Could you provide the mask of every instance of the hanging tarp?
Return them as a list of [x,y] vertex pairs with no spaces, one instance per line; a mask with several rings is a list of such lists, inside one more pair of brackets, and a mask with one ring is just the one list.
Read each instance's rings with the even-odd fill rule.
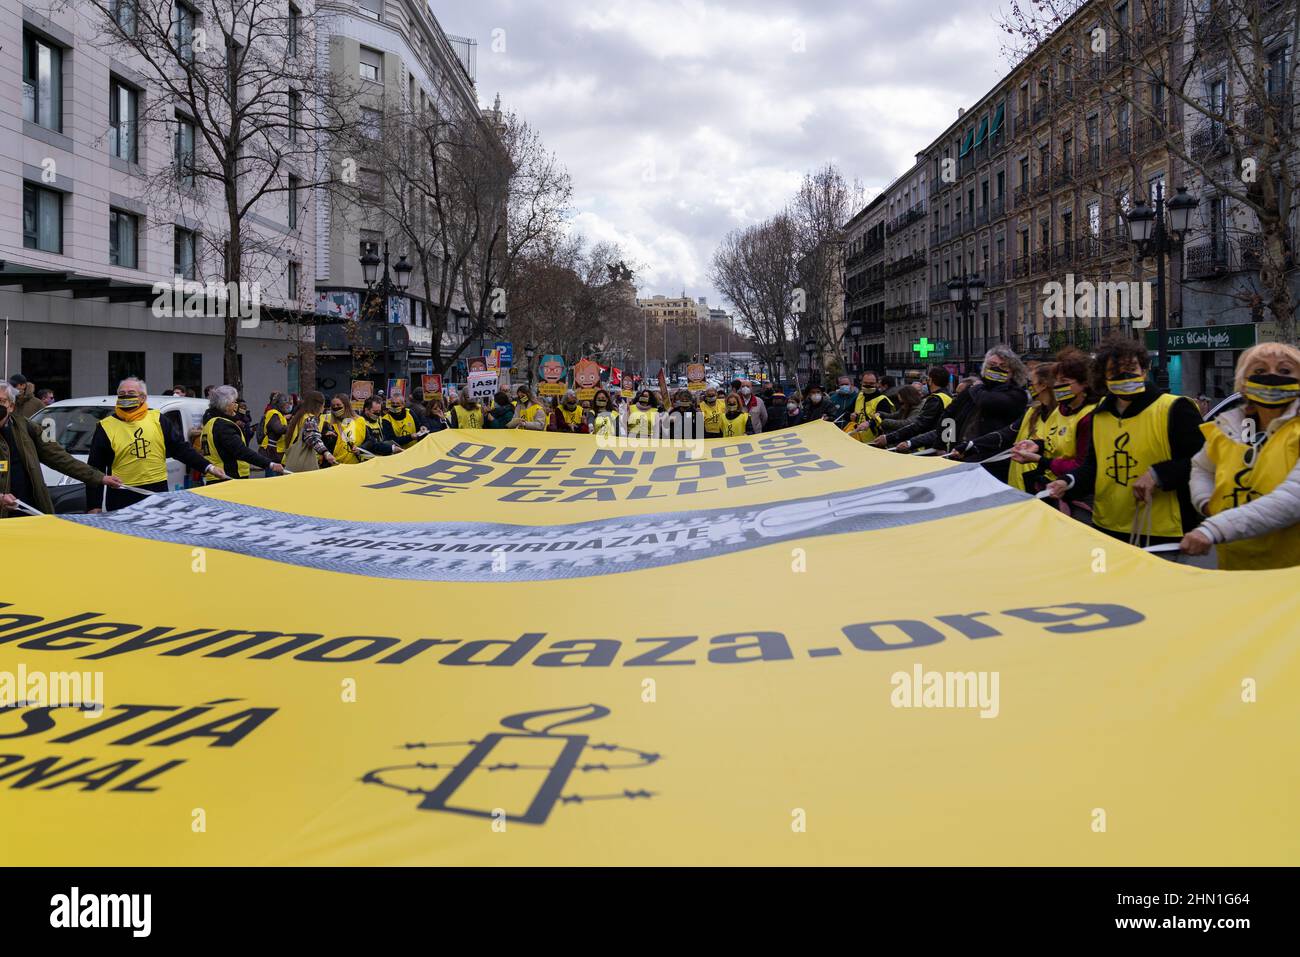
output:
[[1005,103],[999,103],[994,114],[990,136],[995,136],[1001,129],[1004,121],[1005,107]]
[[[0,616],[0,833],[0,857],[9,865],[195,864],[1295,864],[1299,859],[1300,727],[1300,571],[1219,572],[1180,567],[1104,536],[997,482],[979,467],[883,453],[819,423],[768,435],[661,447],[598,446],[595,438],[525,431],[440,431],[399,455],[312,473],[150,497],[116,514],[0,521],[8,564]],[[64,697],[40,706],[58,680]],[[85,694],[71,707],[73,674]]]

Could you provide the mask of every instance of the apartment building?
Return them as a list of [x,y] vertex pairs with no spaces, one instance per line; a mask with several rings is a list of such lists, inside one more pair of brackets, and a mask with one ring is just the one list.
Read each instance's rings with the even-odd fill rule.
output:
[[919,370],[929,364],[910,348],[928,331],[927,277],[928,263],[927,206],[927,164],[924,154],[918,154],[915,165],[887,187],[884,193],[885,243],[883,271],[884,289],[883,334],[886,371],[896,377],[903,377],[905,369]]
[[705,298],[696,299],[686,296],[684,292],[680,297],[670,297],[663,295],[656,295],[646,298],[637,298],[636,303],[650,323],[691,324],[708,320],[710,312]]
[[[221,279],[226,220],[219,199],[194,181],[196,141],[194,119],[173,108],[157,78],[126,43],[107,43],[113,25],[89,3],[0,0],[0,72],[9,78],[0,87],[0,312],[5,321],[5,373],[23,372],[39,386],[53,389],[57,398],[111,392],[125,375],[143,376],[156,392],[178,384],[196,390],[223,381],[224,312],[206,296],[202,315],[167,315],[155,306],[154,282],[170,283],[176,275],[199,282]],[[238,354],[250,406],[258,406],[272,390],[298,389],[297,354],[290,329],[303,289],[310,289],[315,235],[297,224],[311,214],[310,196],[292,213],[285,191],[266,196],[247,217],[242,276],[260,289],[260,319],[240,329]],[[192,56],[202,18],[187,4],[149,0],[148,10],[165,17],[184,56]],[[137,30],[135,3],[124,0],[113,9],[124,29]],[[303,19],[313,14],[311,1],[285,5]]]
[[846,225],[843,230],[845,346],[847,369],[855,378],[867,369],[879,371],[885,363],[884,315],[885,307],[885,233],[888,198],[885,190],[868,202]]
[[[476,43],[446,33],[424,0],[322,0],[318,5],[320,43],[323,58],[335,76],[348,79],[357,93],[358,122],[362,131],[376,139],[376,150],[356,157],[358,186],[363,192],[362,203],[341,204],[325,189],[317,189],[316,313],[323,324],[317,331],[317,352],[322,388],[340,388],[349,374],[352,343],[339,323],[360,315],[368,297],[360,258],[368,254],[382,257],[384,242],[389,244],[391,266],[407,248],[393,222],[383,213],[384,191],[379,187],[383,154],[378,143],[383,115],[425,115],[430,109],[445,117],[476,116],[486,123],[499,121],[499,109],[480,111],[475,85]],[[473,330],[460,290],[453,295],[451,320],[435,345],[429,303],[422,298],[423,280],[418,259],[412,255],[409,295],[390,297],[382,312],[391,329],[374,330],[368,347],[378,355],[373,378],[402,377],[417,381],[435,350],[448,357]]]

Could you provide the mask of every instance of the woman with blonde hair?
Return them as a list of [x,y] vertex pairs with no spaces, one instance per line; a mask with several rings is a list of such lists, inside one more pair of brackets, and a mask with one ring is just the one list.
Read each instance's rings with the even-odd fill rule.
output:
[[1300,350],[1283,343],[1264,343],[1246,350],[1238,361],[1234,385],[1246,402],[1220,414],[1213,422],[1201,425],[1206,444],[1193,459],[1190,489],[1193,504],[1207,519],[1183,537],[1182,550],[1190,554],[1204,554],[1215,544],[1221,570],[1280,568],[1300,565],[1300,418]]

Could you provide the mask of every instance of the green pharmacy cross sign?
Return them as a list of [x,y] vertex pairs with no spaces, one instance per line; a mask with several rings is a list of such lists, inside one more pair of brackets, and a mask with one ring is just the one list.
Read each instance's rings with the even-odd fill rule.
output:
[[927,337],[923,337],[917,343],[912,344],[912,351],[917,352],[922,360],[926,359],[930,354],[939,349],[938,345],[929,341]]

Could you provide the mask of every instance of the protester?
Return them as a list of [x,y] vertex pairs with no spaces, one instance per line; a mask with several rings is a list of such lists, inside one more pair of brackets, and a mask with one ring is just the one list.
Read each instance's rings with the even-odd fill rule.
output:
[[1238,360],[1234,385],[1246,403],[1220,413],[1214,421],[1200,425],[1206,444],[1193,458],[1189,489],[1193,505],[1207,518],[1183,537],[1182,551],[1202,555],[1215,545],[1219,569],[1234,570],[1278,568],[1300,565],[1300,466],[1300,350],[1283,343],[1265,343],[1247,349]]
[[493,405],[489,408],[485,407],[485,426],[490,429],[502,429],[506,428],[515,415],[514,405],[508,392],[503,390],[497,392],[493,398]]
[[287,394],[273,393],[267,410],[262,419],[260,450],[263,456],[274,462],[283,462],[283,457],[288,445],[288,419],[291,412],[291,397]]
[[1043,436],[1031,442],[1018,443],[1013,454],[1013,462],[1037,467],[1038,475],[1033,484],[1035,488],[1075,472],[1081,467],[1091,446],[1092,416],[1097,401],[1091,387],[1091,359],[1079,349],[1068,347],[1059,353],[1053,366],[1055,383],[1053,389],[1055,405],[1043,429]]
[[589,430],[586,413],[578,403],[576,391],[569,388],[555,405],[550,414],[548,424],[548,431],[581,434],[587,434]]
[[787,395],[783,393],[779,406],[775,403],[769,410],[768,431],[774,431],[778,429],[795,427],[805,422],[802,394],[798,390],[794,390]]
[[857,391],[854,387],[852,377],[846,374],[842,374],[837,377],[837,385],[831,400],[835,407],[834,422],[842,427],[847,423],[856,403]]
[[119,489],[123,483],[121,477],[108,475],[79,461],[56,442],[46,440],[40,426],[15,411],[20,391],[8,383],[0,382],[0,519],[25,514],[19,508],[20,502],[47,514],[54,513],[53,505],[42,472],[42,464],[85,484],[89,500],[95,490],[105,487]]
[[1198,408],[1191,399],[1150,388],[1146,379],[1150,361],[1145,345],[1120,334],[1107,339],[1095,355],[1093,369],[1094,389],[1107,393],[1097,406],[1092,417],[1092,445],[1082,466],[1074,473],[1047,486],[1055,499],[1077,500],[1093,494],[1093,526],[1124,541],[1137,536],[1154,544],[1176,542],[1200,522],[1188,489],[1192,459],[1204,444]]
[[[1002,429],[1019,419],[1028,402],[1026,391],[1027,372],[1017,356],[1008,346],[998,345],[988,351],[984,357],[980,379],[957,395],[935,429],[909,438],[895,445],[898,452],[915,448],[935,448],[947,452],[959,449],[963,455],[973,451],[972,439]],[[1004,459],[987,465],[986,469],[1004,483],[1008,480],[1009,461]]]
[[744,409],[745,398],[743,389],[738,393],[729,394],[726,398],[726,409],[722,423],[723,437],[727,438],[753,434],[754,430],[750,415]]
[[809,386],[807,399],[803,404],[802,411],[803,421],[833,420],[838,413],[833,403],[827,399],[823,387],[817,383]]
[[948,391],[949,373],[945,367],[935,365],[927,370],[928,393],[921,403],[914,419],[909,423],[896,427],[885,426],[883,414],[878,427],[885,430],[871,444],[880,447],[894,447],[907,442],[915,436],[926,434],[938,430],[949,406],[954,400]]
[[[759,397],[753,394],[753,385],[751,380],[741,380],[738,390],[743,409],[747,417],[747,426],[753,434],[761,433],[765,429],[768,416],[767,407]],[[727,434],[726,427],[723,433]]]
[[[204,415],[199,450],[206,460],[231,478],[249,479],[252,467],[279,474],[283,472],[283,466],[249,447],[243,422],[238,413],[239,403],[237,390],[230,385],[220,385],[210,391],[209,406]],[[209,473],[202,478],[205,485],[222,480]]]
[[865,371],[860,378],[861,389],[856,397],[851,416],[845,428],[857,441],[873,444],[878,436],[875,426],[874,418],[895,411],[895,406],[882,389],[879,378],[874,371]]
[[[694,395],[687,389],[681,389],[674,394],[672,409],[668,414],[660,417],[659,423],[661,436],[666,439],[690,439],[702,437],[703,433],[702,424],[699,420],[699,413],[695,410]],[[697,433],[697,422],[699,426]]]
[[321,431],[324,418],[325,399],[321,392],[309,391],[303,394],[288,423],[288,443],[283,463],[287,471],[299,472],[317,469],[322,461],[328,465],[338,464],[325,440]]
[[385,424],[384,417],[385,405],[382,398],[372,395],[362,402],[361,417],[366,433],[366,437],[360,448],[373,455],[384,456],[400,453],[403,447],[394,440],[385,437]]
[[22,373],[16,373],[9,378],[9,384],[14,387],[19,396],[15,410],[18,415],[29,418],[40,412],[44,405],[34,394],[34,385]]
[[54,391],[48,388],[43,388],[36,391],[35,395],[41,402],[43,406],[49,406],[55,399]]
[[972,461],[980,461],[1009,449],[1022,449],[1021,454],[1012,453],[1007,479],[1008,484],[1019,490],[1036,494],[1050,479],[1043,476],[1039,469],[1040,456],[1037,444],[1045,437],[1048,418],[1055,409],[1055,366],[1051,363],[1040,363],[1030,372],[1028,389],[1030,404],[1020,419],[1001,428],[972,439],[964,449],[951,452],[948,457]]
[[722,433],[721,420],[725,412],[725,402],[720,398],[716,387],[710,385],[705,388],[699,408],[703,423],[704,431],[704,438],[720,438]]
[[890,399],[896,410],[892,413],[880,415],[878,419],[873,421],[873,428],[887,432],[900,429],[915,422],[920,414],[924,398],[918,385],[908,384],[898,388]]
[[642,389],[637,393],[634,405],[628,410],[626,429],[627,435],[631,437],[648,438],[658,435],[658,410],[655,406],[655,400],[650,390]]
[[[433,428],[431,424],[422,426],[413,413],[406,405],[405,396],[400,392],[395,392],[388,400],[386,413],[382,416],[383,428],[383,437],[386,441],[395,443],[403,449],[410,447],[432,431],[441,431]],[[440,409],[435,406],[430,409],[429,419],[440,418]]]
[[364,447],[367,437],[364,421],[352,411],[350,395],[340,393],[333,396],[330,401],[330,414],[321,423],[322,438],[337,464],[357,464],[371,457]]
[[148,408],[147,384],[142,380],[132,377],[121,381],[117,388],[117,401],[113,413],[99,421],[92,436],[87,463],[91,468],[121,479],[122,486],[110,485],[101,500],[101,490],[87,483],[87,511],[98,511],[102,502],[109,512],[140,502],[141,496],[122,487],[129,486],[155,492],[167,492],[167,459],[172,458],[204,475],[222,479],[228,477],[223,469],[205,459],[191,443],[156,410]]
[[528,387],[521,385],[516,391],[517,398],[514,415],[508,424],[508,428],[523,428],[539,431],[545,431],[547,423],[546,411],[542,404],[537,401]]
[[613,438],[619,434],[619,415],[607,390],[598,388],[592,400],[592,413],[590,424],[592,434],[606,438]]
[[448,425],[454,429],[480,429],[485,427],[485,411],[477,400],[470,393],[468,386],[459,391],[456,404],[452,406],[448,414]]

